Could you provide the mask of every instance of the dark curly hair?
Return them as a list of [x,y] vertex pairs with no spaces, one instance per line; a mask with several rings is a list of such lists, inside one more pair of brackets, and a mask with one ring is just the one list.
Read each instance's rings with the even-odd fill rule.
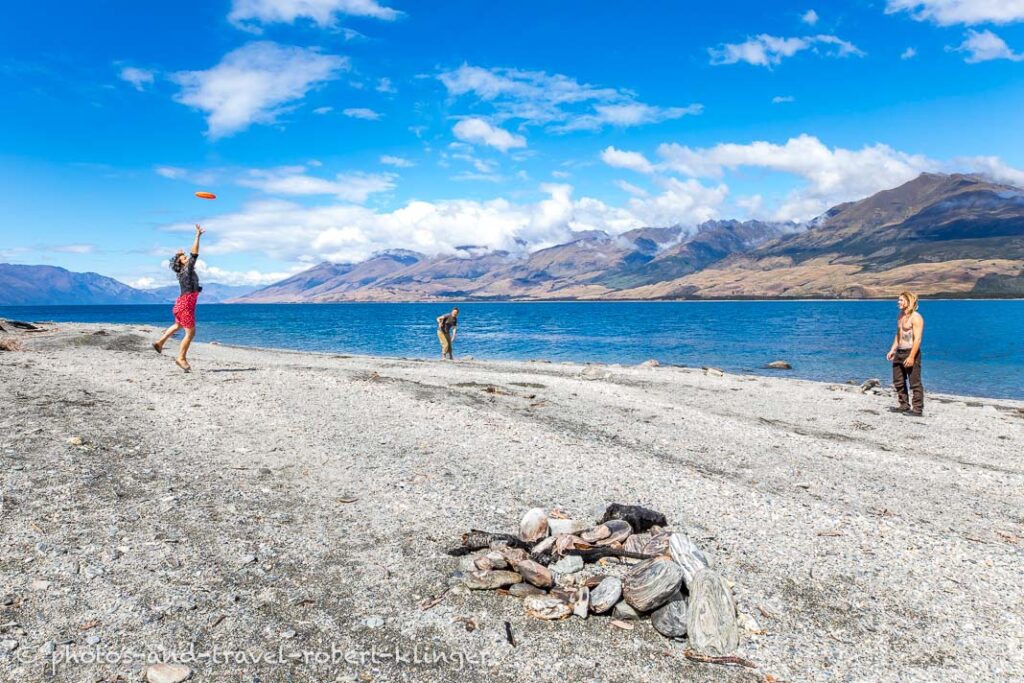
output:
[[182,269],[182,265],[180,261],[180,255],[181,254],[177,253],[169,259],[169,266],[175,273],[179,273]]

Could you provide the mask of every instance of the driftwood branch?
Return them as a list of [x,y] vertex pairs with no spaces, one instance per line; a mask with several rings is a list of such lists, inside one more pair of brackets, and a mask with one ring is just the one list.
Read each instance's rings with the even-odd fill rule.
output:
[[732,666],[737,666],[754,669],[758,668],[757,664],[738,656],[713,656],[701,654],[689,649],[684,652],[686,659],[696,662]]
[[477,550],[488,548],[492,542],[502,542],[511,547],[518,548],[528,551],[532,550],[534,543],[525,542],[513,535],[509,534],[483,531],[474,529],[462,535],[460,545],[446,551],[448,555],[455,556],[466,555]]
[[653,559],[659,556],[623,550],[610,548],[595,548],[591,549],[568,549],[562,555],[573,555],[580,556],[585,562],[589,562],[608,557],[623,558],[643,560]]

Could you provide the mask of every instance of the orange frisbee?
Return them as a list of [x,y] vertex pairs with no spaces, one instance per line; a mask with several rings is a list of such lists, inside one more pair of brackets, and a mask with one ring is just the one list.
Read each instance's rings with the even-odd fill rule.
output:
[[195,196],[202,199],[206,199],[211,200],[216,199],[216,195],[210,192],[202,191],[195,192]]

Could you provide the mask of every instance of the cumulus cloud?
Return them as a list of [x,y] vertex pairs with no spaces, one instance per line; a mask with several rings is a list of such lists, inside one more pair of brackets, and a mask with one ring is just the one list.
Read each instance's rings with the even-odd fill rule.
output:
[[888,0],[886,13],[908,12],[917,21],[930,21],[943,26],[958,24],[973,25],[983,23],[1005,24],[1024,21],[1024,0]]
[[801,17],[801,21],[806,24],[812,26],[816,24],[819,20],[819,16],[814,9],[808,9]]
[[208,265],[200,259],[197,263],[197,269],[205,280],[222,284],[240,286],[238,285],[260,286],[269,285],[287,278],[308,268],[308,264],[297,264],[288,270],[273,272],[266,272],[253,269],[244,271],[236,271]]
[[955,159],[953,163],[955,167],[964,168],[988,177],[998,182],[1008,183],[1024,189],[1024,171],[1010,166],[995,156],[974,156]]
[[145,86],[153,84],[155,79],[155,71],[129,66],[121,69],[118,77],[134,86],[137,91],[145,91]]
[[350,67],[348,59],[340,56],[323,54],[314,49],[278,45],[272,42],[260,41],[250,43],[225,55],[219,64],[207,70],[178,72],[171,79],[182,87],[175,99],[179,102],[207,114],[208,136],[216,139],[242,131],[255,123],[272,124],[290,104],[299,101],[312,89],[335,78]]
[[[661,180],[660,193],[649,197],[633,196],[625,206],[615,207],[590,197],[573,198],[573,188],[565,184],[547,184],[539,186],[544,197],[533,203],[516,203],[503,198],[480,201],[461,199],[434,201],[412,201],[392,211],[379,211],[353,204],[306,206],[279,199],[252,202],[236,213],[208,218],[203,224],[209,228],[209,240],[203,251],[209,255],[247,252],[264,253],[275,258],[307,263],[315,260],[359,261],[382,249],[405,248],[429,254],[454,254],[465,243],[522,253],[565,242],[574,231],[597,229],[616,234],[647,225],[676,225],[691,226],[718,215],[719,208],[728,191],[724,185],[707,187],[694,180]],[[168,229],[186,232],[192,227],[182,224]]]
[[772,98],[772,103],[774,104],[791,103],[795,101],[795,98],[792,96],[776,96]]
[[383,155],[379,158],[379,162],[384,165],[392,166],[398,168],[409,168],[415,166],[415,163],[405,158],[391,155]]
[[304,166],[286,166],[267,170],[253,169],[236,182],[241,186],[257,189],[268,194],[299,196],[332,195],[344,201],[364,203],[370,195],[394,190],[396,176],[391,173],[360,173],[338,174],[333,179],[310,176]]
[[1004,59],[1012,61],[1024,61],[1024,54],[1016,53],[998,36],[989,30],[977,31],[972,29],[968,31],[965,39],[961,45],[955,48],[950,48],[954,51],[966,53],[965,62],[970,63],[977,63],[994,60]]
[[673,143],[660,145],[657,151],[663,160],[661,168],[694,177],[723,177],[724,171],[744,167],[755,167],[787,173],[804,178],[806,184],[790,193],[784,200],[775,217],[781,220],[805,220],[819,214],[834,204],[864,197],[909,181],[924,171],[939,170],[940,164],[924,156],[904,153],[882,144],[867,146],[859,150],[828,147],[814,136],[801,135],[781,145],[762,141],[745,144],[721,144],[706,148],[691,148]]
[[621,168],[631,170],[642,173],[653,173],[654,167],[648,159],[642,154],[638,152],[620,150],[610,146],[601,152],[601,158],[604,163],[615,168]]
[[907,47],[900,55],[901,60],[907,60],[912,59],[917,56],[917,52],[916,48],[912,47]]
[[452,97],[471,95],[495,108],[492,119],[496,121],[519,120],[525,125],[547,126],[551,132],[562,133],[581,130],[598,130],[606,126],[629,127],[656,123],[700,112],[702,107],[697,104],[680,107],[661,107],[639,102],[632,91],[585,84],[565,75],[505,68],[488,69],[464,64],[455,70],[443,72],[438,77]]
[[459,120],[453,128],[453,134],[459,139],[474,144],[482,144],[506,152],[510,149],[526,147],[526,138],[493,125],[485,119],[473,117]]
[[[259,24],[286,23],[290,24],[299,19],[307,19],[322,27],[336,27],[338,15],[347,15],[374,18],[389,21],[397,19],[402,12],[381,5],[377,0],[233,0],[232,7],[228,16],[230,22],[240,28],[257,32]],[[353,37],[346,34],[346,39]]]
[[385,77],[378,79],[378,83],[375,89],[379,92],[387,94],[392,94],[397,93],[397,89],[393,85],[391,79]]
[[324,115],[329,113],[333,111],[333,107],[329,106],[324,106],[313,109],[313,113],[319,115]]
[[781,63],[782,59],[790,57],[802,51],[809,50],[824,56],[839,58],[853,56],[864,56],[863,52],[853,44],[835,36],[822,34],[813,36],[784,38],[764,34],[760,34],[741,43],[726,43],[714,48],[709,48],[710,62],[714,65],[728,65],[744,62],[752,65],[769,67]]
[[343,114],[348,117],[366,120],[378,120],[383,117],[381,114],[371,109],[365,108],[347,108],[343,110]]

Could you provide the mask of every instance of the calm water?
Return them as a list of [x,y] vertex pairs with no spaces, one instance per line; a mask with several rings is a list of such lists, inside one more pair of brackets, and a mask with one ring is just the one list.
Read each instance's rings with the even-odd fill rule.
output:
[[[456,356],[471,355],[478,359],[548,359],[631,364],[654,358],[665,364],[712,365],[738,372],[772,373],[760,368],[767,362],[783,358],[794,366],[786,375],[833,382],[878,377],[887,383],[891,367],[884,357],[895,329],[896,304],[888,301],[813,301],[799,302],[462,303]],[[434,319],[450,307],[434,304],[237,305],[200,305],[198,340],[257,346],[344,353],[417,357],[439,356]],[[923,375],[926,390],[971,395],[1024,399],[1024,301],[924,301],[920,309],[926,320]],[[66,307],[0,307],[0,317],[33,320],[166,325],[171,323],[170,306],[72,306]]]

